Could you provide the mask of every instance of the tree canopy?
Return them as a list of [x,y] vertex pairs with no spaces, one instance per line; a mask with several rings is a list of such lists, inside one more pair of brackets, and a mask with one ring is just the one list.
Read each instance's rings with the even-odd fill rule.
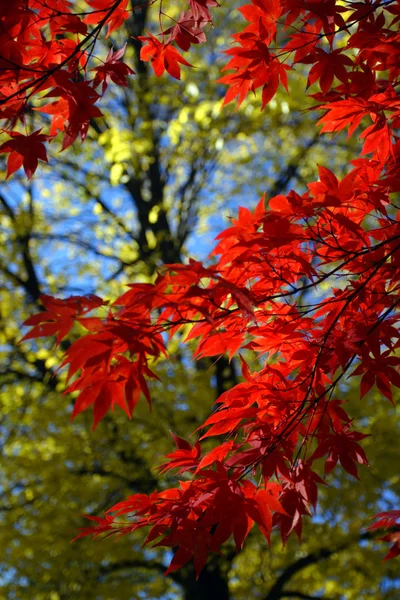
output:
[[[220,384],[216,411],[194,417],[203,437],[218,435],[220,446],[197,445],[174,436],[178,450],[169,455],[169,468],[177,468],[182,478],[180,486],[151,493],[143,487],[111,510],[115,516],[91,517],[99,523],[83,533],[131,533],[144,526],[153,526],[148,540],[177,549],[169,573],[193,558],[198,575],[210,551],[218,551],[232,533],[238,551],[255,521],[268,541],[272,527],[280,529],[284,542],[293,530],[300,536],[302,518],[316,506],[317,486],[326,483],[320,460],[325,457],[325,477],[339,462],[351,476],[358,476],[357,464],[368,463],[363,448],[375,448],[387,414],[376,396],[358,408],[351,401],[349,373],[361,379],[361,395],[370,398],[373,385],[392,402],[391,383],[398,386],[397,327],[397,207],[396,68],[393,59],[397,21],[394,3],[366,10],[334,5],[320,10],[278,4],[265,7],[254,6],[241,11],[251,24],[235,38],[239,45],[230,50],[232,73],[221,80],[232,85],[226,99],[245,104],[243,118],[218,116],[219,99],[199,101],[205,85],[183,82],[186,95],[181,104],[153,98],[154,80],[142,61],[150,58],[157,77],[165,70],[177,77],[179,60],[172,42],[183,48],[178,24],[165,44],[147,34],[131,45],[138,77],[131,86],[125,78],[131,70],[111,52],[105,64],[113,65],[107,76],[73,81],[89,71],[74,61],[52,65],[44,88],[13,68],[5,69],[22,88],[3,98],[13,128],[27,101],[21,97],[33,86],[41,108],[45,91],[62,98],[53,104],[59,110],[68,103],[69,113],[53,111],[52,134],[63,128],[64,150],[80,134],[85,137],[95,111],[82,121],[71,115],[80,84],[105,91],[109,79],[127,90],[109,97],[108,114],[101,125],[93,124],[93,149],[78,180],[81,205],[95,205],[101,225],[86,242],[78,229],[63,241],[106,259],[108,255],[97,247],[115,237],[100,230],[108,220],[124,232],[126,251],[107,252],[117,264],[99,291],[119,296],[112,306],[97,296],[75,296],[62,301],[49,297],[59,286],[41,287],[31,259],[38,221],[43,223],[42,241],[62,241],[63,228],[51,232],[46,223],[43,199],[34,204],[31,188],[27,203],[16,209],[6,196],[1,201],[13,235],[7,238],[18,251],[17,264],[6,261],[2,269],[9,282],[20,287],[30,301],[42,302],[45,310],[25,322],[34,328],[25,338],[56,334],[74,378],[69,389],[76,396],[73,416],[93,405],[96,425],[116,403],[130,416],[142,391],[147,398],[159,388],[153,377],[162,373],[162,354],[172,349],[163,332],[178,333],[174,347],[184,353],[181,335],[196,339],[195,356],[212,356],[227,370],[222,355],[241,360],[243,380],[231,390]],[[320,177],[304,191],[286,193],[289,182],[308,173],[299,149],[282,157],[269,143],[270,158],[259,164],[270,169],[268,203],[262,198],[253,213],[241,207],[232,227],[221,234],[208,267],[194,260],[182,263],[189,234],[201,215],[200,201],[207,186],[218,190],[221,174],[230,173],[239,142],[249,149],[265,137],[263,126],[274,118],[274,105],[266,117],[254,116],[254,106],[245,99],[247,92],[262,87],[262,104],[272,102],[280,81],[285,87],[287,64],[267,48],[274,42],[296,62],[312,64],[307,84],[319,82],[320,92],[313,94],[325,113],[322,122],[326,132],[349,127],[352,134],[369,114],[374,122],[362,131],[364,157],[353,162],[353,169],[338,179],[328,167],[310,167]],[[43,155],[47,135],[37,131],[27,136],[14,129],[1,149],[9,154],[8,175],[22,165],[30,177]],[[359,533],[360,522],[357,535],[346,536],[342,529],[334,549],[309,546],[306,556],[291,565],[294,574],[328,557],[374,539],[374,531]],[[130,15],[123,3],[102,3],[92,29],[76,31],[77,35],[95,37],[108,19],[111,29]],[[160,271],[154,283],[135,283],[122,294],[116,277],[146,263],[146,278],[161,261],[176,263]],[[394,505],[397,481],[389,475],[375,487],[370,484],[372,514]],[[51,175],[56,172],[57,184],[70,180],[83,156],[79,151],[60,159],[49,173],[44,188],[52,191]],[[330,491],[320,490],[322,514],[347,517],[334,500],[347,485],[346,474]],[[382,513],[376,525],[389,528],[386,538],[393,543],[389,556],[398,553],[397,511]],[[193,3],[183,29],[197,27],[196,42],[200,40],[208,7]],[[130,200],[138,225],[129,224],[125,205],[118,215],[118,199],[104,200],[111,183]],[[247,192],[246,167],[257,168],[257,151],[241,157],[235,166],[240,176],[238,191]],[[46,377],[46,365],[37,348],[27,377],[42,382]],[[288,576],[272,585],[265,598],[305,594],[301,589],[284,590]],[[52,29],[56,45],[78,25],[70,16]],[[334,143],[331,154],[343,170],[347,151]],[[321,147],[314,134],[302,143],[313,152]],[[283,14],[292,36],[277,31],[276,24]],[[42,9],[22,2],[20,8],[36,18]],[[362,41],[376,34],[375,52]],[[13,362],[4,375],[22,376]],[[129,523],[120,523],[120,513],[136,514]],[[290,103],[283,101],[281,115],[291,115]],[[140,134],[145,148],[131,152]],[[365,577],[355,592],[368,594]],[[18,437],[8,446],[19,456]],[[61,388],[54,379],[47,382],[54,392]],[[296,35],[293,23],[300,18],[303,24]],[[373,443],[364,434],[370,429],[376,433]],[[110,176],[104,177],[103,164],[110,164]],[[126,94],[136,99],[130,112]],[[327,587],[315,578],[316,592]],[[88,99],[100,100],[98,92],[89,92]],[[327,528],[325,516],[316,527]],[[296,139],[302,140],[300,119]],[[261,187],[262,175],[252,183]],[[188,365],[184,358],[176,372]],[[67,334],[73,345],[61,341]],[[18,428],[9,427],[12,439]],[[145,560],[135,563],[146,570]]]

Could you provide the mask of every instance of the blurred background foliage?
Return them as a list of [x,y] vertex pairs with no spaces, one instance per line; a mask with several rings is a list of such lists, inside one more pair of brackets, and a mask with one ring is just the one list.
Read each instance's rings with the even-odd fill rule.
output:
[[[160,366],[163,382],[153,385],[154,409],[151,415],[145,402],[138,407],[131,422],[120,411],[107,418],[92,433],[90,413],[69,422],[73,399],[62,394],[66,375],[56,370],[62,351],[53,349],[49,341],[19,345],[21,322],[40,306],[39,294],[69,295],[95,292],[111,298],[122,292],[127,282],[151,280],[162,263],[185,261],[189,255],[205,259],[214,237],[243,204],[252,208],[264,190],[271,197],[292,187],[302,190],[315,176],[318,162],[343,175],[355,151],[344,138],[319,137],[314,112],[303,112],[309,107],[302,75],[291,74],[291,96],[280,91],[264,112],[260,112],[258,98],[249,98],[238,112],[230,105],[221,110],[224,88],[215,83],[224,60],[220,51],[230,45],[229,34],[242,25],[234,3],[228,0],[215,13],[215,29],[208,32],[208,44],[191,51],[190,60],[196,68],[183,70],[180,83],[166,76],[158,80],[139,58],[140,44],[135,38],[151,27],[158,10],[138,9],[114,43],[119,49],[127,39],[126,60],[136,71],[127,89],[110,86],[101,106],[105,117],[92,124],[86,141],[61,154],[55,143],[48,169],[42,168],[29,186],[22,175],[0,185],[0,448],[2,453],[0,484],[1,599],[58,600],[131,600],[135,599],[197,600],[294,599],[337,600],[393,599],[399,591],[395,562],[381,563],[385,549],[364,531],[371,514],[396,505],[400,492],[399,477],[393,475],[399,460],[397,411],[374,392],[360,403],[356,380],[341,389],[360,428],[373,433],[364,443],[372,466],[361,471],[359,484],[338,469],[321,494],[320,510],[306,529],[301,547],[293,538],[284,549],[274,536],[270,549],[255,529],[238,556],[228,542],[223,556],[212,557],[197,583],[190,566],[164,579],[163,574],[169,557],[161,550],[142,549],[142,535],[93,543],[87,539],[70,544],[78,528],[86,524],[81,514],[101,514],[108,506],[134,492],[146,493],[174,483],[173,477],[159,477],[156,468],[164,454],[173,450],[169,429],[186,438],[204,419],[218,394],[239,379],[236,363],[190,361],[190,350],[176,345],[169,360]],[[34,129],[42,124],[37,113],[28,116]],[[168,6],[168,15],[178,15],[178,6]],[[109,50],[99,46],[100,57]]]

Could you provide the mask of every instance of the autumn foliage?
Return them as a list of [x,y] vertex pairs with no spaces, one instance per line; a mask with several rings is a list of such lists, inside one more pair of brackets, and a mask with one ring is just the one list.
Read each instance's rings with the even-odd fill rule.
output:
[[[157,377],[157,360],[168,355],[168,337],[177,336],[182,343],[195,340],[195,357],[240,357],[243,381],[219,397],[195,444],[174,436],[176,450],[167,456],[161,468],[184,476],[177,487],[146,495],[136,494],[110,508],[104,517],[88,517],[95,522],[78,536],[125,534],[146,527],[146,543],[176,549],[168,573],[192,559],[199,574],[210,552],[220,552],[222,544],[232,536],[239,550],[254,523],[269,541],[273,528],[279,531],[284,543],[293,531],[301,539],[302,522],[317,506],[319,486],[329,484],[329,474],[339,466],[356,478],[368,459],[361,445],[365,434],[356,430],[346,408],[346,381],[359,376],[361,400],[375,385],[387,402],[393,402],[392,387],[399,387],[400,215],[395,199],[400,189],[400,141],[396,134],[400,123],[400,104],[397,91],[400,82],[399,1],[351,2],[287,0],[255,0],[239,9],[248,25],[234,39],[220,82],[228,85],[225,103],[236,100],[239,106],[248,94],[260,90],[262,108],[272,99],[280,85],[288,89],[292,69],[309,65],[306,87],[318,84],[312,108],[320,111],[321,133],[347,132],[362,139],[361,156],[354,159],[341,180],[326,166],[319,165],[319,180],[308,184],[307,191],[261,199],[253,212],[243,206],[229,228],[219,234],[207,265],[196,261],[166,266],[153,284],[131,283],[125,293],[111,303],[96,296],[59,299],[42,296],[44,310],[24,323],[32,328],[23,339],[55,335],[58,344],[77,322],[88,332],[68,347],[62,366],[68,366],[69,392],[76,393],[73,418],[92,406],[95,426],[116,404],[130,417],[142,393],[151,404],[148,381]],[[132,69],[122,61],[123,50],[111,51],[102,65],[92,66],[94,42],[106,27],[108,36],[130,15],[126,1],[89,0],[87,12],[74,15],[71,2],[20,0],[1,13],[2,72],[0,76],[1,116],[7,123],[9,137],[0,148],[8,154],[8,176],[23,165],[29,178],[46,155],[45,144],[61,133],[63,150],[86,133],[92,118],[102,116],[97,104],[109,83],[124,85]],[[181,65],[190,66],[179,52],[206,41],[205,26],[212,24],[209,8],[218,7],[214,0],[191,0],[185,13],[157,35],[142,36],[141,60],[151,62],[157,77],[166,72],[179,79]],[[400,554],[400,513],[380,513],[371,529],[388,528],[384,540],[392,543],[387,559]],[[32,101],[38,111],[52,116],[48,130],[22,135],[16,128]],[[201,441],[214,436],[219,441],[215,449],[205,453]]]

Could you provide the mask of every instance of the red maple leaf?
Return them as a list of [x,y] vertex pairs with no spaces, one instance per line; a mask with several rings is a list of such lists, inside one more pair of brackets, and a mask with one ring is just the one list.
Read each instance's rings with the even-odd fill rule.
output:
[[393,528],[394,530],[383,537],[379,539],[393,544],[386,555],[383,560],[385,561],[389,559],[394,558],[400,555],[400,510],[392,510],[390,511],[386,511],[375,515],[371,518],[378,519],[378,521],[369,527],[368,530],[385,529]]
[[52,136],[41,134],[41,128],[29,135],[24,135],[15,131],[10,132],[11,139],[3,143],[0,147],[0,153],[9,153],[7,164],[7,179],[22,166],[29,180],[37,169],[39,159],[48,163],[46,150],[44,142],[50,140]]
[[325,95],[331,87],[335,76],[343,83],[347,83],[348,79],[348,72],[345,67],[353,67],[353,62],[347,55],[343,53],[343,49],[339,49],[329,52],[325,52],[322,48],[317,48],[313,53],[302,59],[298,60],[298,62],[309,64],[313,64],[308,77],[307,86],[310,86],[318,80],[319,80],[321,90]]
[[208,7],[216,7],[220,6],[216,0],[189,0],[190,5],[194,19],[198,20],[202,20],[211,21],[211,16],[209,12]]
[[170,459],[158,468],[161,473],[178,468],[178,474],[197,468],[199,464],[201,449],[198,441],[193,447],[186,441],[171,432],[171,434],[174,440],[177,450],[165,456]]
[[139,36],[139,40],[146,44],[148,44],[141,47],[140,57],[142,61],[151,61],[152,66],[157,77],[159,77],[163,74],[165,70],[173,77],[180,80],[180,64],[191,67],[192,65],[186,61],[170,43],[164,44],[160,42],[151,34],[147,36]]
[[22,325],[33,327],[20,341],[48,336],[57,335],[56,344],[59,344],[64,337],[68,334],[72,327],[77,316],[80,316],[104,304],[103,300],[97,296],[93,295],[85,296],[72,296],[63,300],[58,299],[47,295],[41,295],[40,299],[45,310],[28,318]]
[[311,458],[311,461],[328,454],[325,464],[325,474],[330,473],[336,465],[339,460],[344,469],[358,480],[357,463],[367,465],[368,461],[364,451],[357,442],[368,436],[355,431],[351,431],[348,426],[345,426],[340,433],[325,436],[320,442],[317,448]]
[[91,119],[103,116],[103,114],[95,104],[100,96],[87,81],[76,83],[71,80],[69,74],[64,71],[58,71],[54,77],[56,85],[45,97],[59,97],[59,100],[53,102],[42,107],[35,109],[44,113],[54,115],[51,128],[51,132],[54,136],[57,130],[65,131],[62,148],[63,151],[72,144],[80,134],[82,141],[85,139]]
[[128,5],[128,0],[121,0],[121,2],[117,3],[113,0],[87,0],[87,2],[94,10],[93,12],[84,17],[83,21],[87,24],[97,24],[102,21],[107,17],[105,24],[108,25],[108,29],[106,37],[108,37],[117,29],[121,27],[125,20],[129,18],[130,13],[127,9]]
[[206,36],[202,29],[209,21],[195,19],[191,10],[186,13],[182,12],[178,21],[175,26],[169,28],[162,33],[165,35],[170,35],[168,42],[175,41],[178,46],[184,51],[189,50],[191,44],[198,44],[206,42]]
[[124,54],[126,46],[126,44],[118,51],[114,52],[113,47],[109,52],[103,65],[93,68],[92,71],[96,71],[95,78],[93,84],[95,88],[102,83],[102,95],[106,90],[111,80],[115,84],[127,87],[127,76],[135,73],[129,66],[120,60]]

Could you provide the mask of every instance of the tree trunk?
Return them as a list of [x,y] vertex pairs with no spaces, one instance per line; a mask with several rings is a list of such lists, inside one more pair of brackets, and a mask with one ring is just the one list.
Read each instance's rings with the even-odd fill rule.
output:
[[[184,600],[230,600],[230,594],[226,569],[229,561],[220,557],[216,557],[208,562],[197,580],[192,563],[188,566],[182,579],[181,583],[183,590],[183,596]],[[225,561],[225,565],[220,564]]]

